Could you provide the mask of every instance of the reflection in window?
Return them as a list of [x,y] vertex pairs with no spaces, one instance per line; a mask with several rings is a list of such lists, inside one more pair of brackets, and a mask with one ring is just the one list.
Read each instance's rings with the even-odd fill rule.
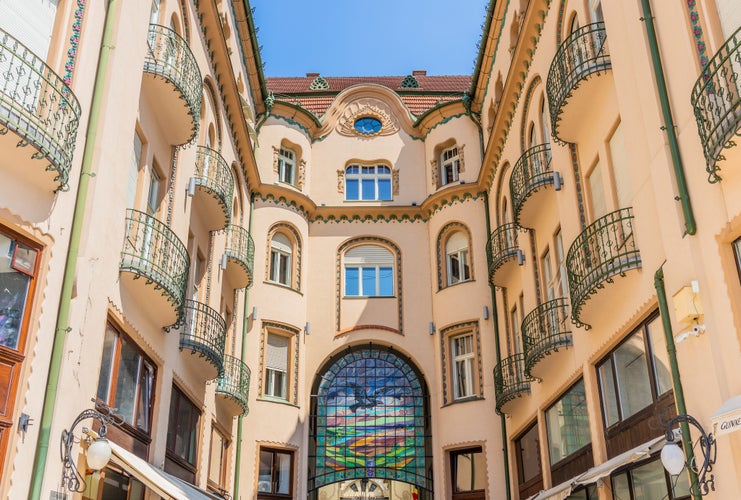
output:
[[448,285],[470,280],[471,276],[469,261],[468,240],[465,233],[461,231],[457,231],[450,236],[446,243],[446,252]]
[[394,295],[393,264],[393,254],[388,250],[382,247],[374,245],[366,245],[353,248],[345,253],[345,296],[374,297],[389,297]]
[[660,460],[657,459],[622,472],[612,477],[613,499],[664,499],[671,500],[682,497],[690,497],[689,482],[685,473],[675,476],[670,476],[665,470]]
[[267,498],[271,498],[274,496],[291,495],[291,474],[292,454],[286,451],[282,451],[265,449],[260,449],[260,458],[258,482],[258,499]]
[[530,481],[541,475],[540,455],[538,429],[537,425],[534,425],[515,441],[515,451],[517,459],[518,472],[520,484]]
[[459,498],[457,494],[483,491],[486,487],[486,470],[483,455],[481,448],[473,448],[475,449],[464,450],[451,452],[451,468],[453,488],[453,499],[460,498],[469,498],[461,494]]
[[374,200],[385,201],[392,200],[392,178],[390,166],[382,165],[369,166],[359,165],[351,165],[346,168],[345,175],[345,190],[346,200],[363,200],[370,201]]
[[15,350],[19,350],[24,316],[26,310],[30,286],[36,269],[37,251],[5,235],[0,232],[0,345]]
[[581,380],[568,391],[551,407],[546,412],[546,418],[550,461],[552,465],[566,458],[590,443],[589,422],[584,384],[583,380]]

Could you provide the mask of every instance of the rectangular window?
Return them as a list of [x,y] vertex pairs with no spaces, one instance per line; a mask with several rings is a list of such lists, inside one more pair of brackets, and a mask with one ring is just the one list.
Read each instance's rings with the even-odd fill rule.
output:
[[0,232],[0,346],[19,351],[23,350],[23,330],[35,275],[38,263],[39,251],[5,234]]
[[367,166],[351,165],[346,168],[345,173],[345,199],[349,201],[361,200],[366,201],[385,201],[392,200],[392,192],[391,171],[390,167],[383,165]]
[[607,210],[601,165],[598,160],[589,175],[587,180],[588,184],[591,213],[593,221],[606,214]]
[[159,206],[159,202],[161,185],[161,179],[159,174],[155,168],[150,168],[150,180],[147,198],[147,213],[153,216],[155,215]]
[[554,277],[550,260],[550,251],[547,247],[541,259],[541,264],[543,271],[544,278],[546,286],[545,289],[545,300],[551,300],[556,298],[555,284]]
[[519,484],[527,483],[534,480],[542,475],[540,460],[540,454],[538,428],[536,424],[534,424],[518,438],[515,441],[515,450],[517,461]]
[[585,390],[583,380],[581,380],[570,389],[552,406],[546,412],[546,420],[550,461],[551,465],[555,464],[575,453],[591,443]]
[[440,160],[442,184],[445,185],[459,180],[460,166],[460,161],[457,147],[453,147],[447,149],[442,152]]
[[126,423],[144,433],[149,434],[154,393],[155,368],[153,363],[145,357],[134,343],[118,331],[112,324],[108,323],[106,328],[97,393],[97,397],[100,401],[113,408],[123,417]]
[[212,424],[209,459],[209,465],[208,482],[218,488],[226,488],[226,472],[228,456],[228,451],[229,443],[226,437],[217,429]]
[[475,396],[474,384],[474,380],[475,366],[474,368],[475,357],[473,345],[474,341],[473,334],[469,333],[451,338],[451,356],[453,364],[454,399],[460,399]]
[[556,297],[567,297],[568,293],[567,270],[566,272],[565,255],[561,230],[559,227],[554,236],[554,245],[556,261],[556,266],[555,270],[554,281],[556,284]]
[[293,457],[292,452],[287,451],[261,448],[260,451],[258,485],[258,500],[272,498],[291,498],[292,490],[292,461]]
[[132,153],[130,164],[127,188],[126,199],[127,207],[133,208],[136,200],[136,195],[138,180],[139,169],[141,165],[143,145],[143,141],[137,132],[135,132],[134,137]]
[[387,266],[345,266],[345,295],[350,296],[373,297],[386,297],[393,296],[393,267]]
[[450,454],[453,497],[453,500],[464,499],[485,499],[484,495],[487,483],[486,478],[486,467],[481,447],[471,448],[472,449],[452,451]]
[[450,285],[470,280],[471,275],[467,248],[451,253],[447,255],[448,264],[448,285]]
[[265,396],[283,399],[287,399],[288,367],[288,363],[290,351],[290,338],[285,336],[272,333],[267,333],[267,344],[265,352]]
[[612,482],[613,498],[622,499],[664,499],[671,500],[690,497],[690,490],[687,474],[683,473],[678,476],[670,476],[665,470],[660,459],[655,459],[649,462],[641,464],[612,476]]
[[295,153],[291,150],[287,148],[280,148],[278,156],[278,173],[279,181],[290,184],[295,184]]
[[609,149],[616,194],[619,208],[624,208],[632,205],[632,192],[630,184],[629,171],[630,163],[627,156],[621,124],[619,124],[614,131],[609,140]]
[[273,249],[271,252],[271,273],[270,280],[274,282],[286,285],[290,285],[289,279],[290,275],[290,256],[277,250]]

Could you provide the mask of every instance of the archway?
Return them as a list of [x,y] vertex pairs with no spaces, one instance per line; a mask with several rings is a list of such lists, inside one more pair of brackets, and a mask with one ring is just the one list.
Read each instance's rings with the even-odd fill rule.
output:
[[429,407],[429,393],[422,375],[409,359],[391,348],[368,344],[348,348],[329,359],[319,371],[313,384],[310,423],[310,446],[308,484],[309,498],[316,499],[320,488],[359,479],[396,483],[417,494],[420,500],[431,499],[433,489]]

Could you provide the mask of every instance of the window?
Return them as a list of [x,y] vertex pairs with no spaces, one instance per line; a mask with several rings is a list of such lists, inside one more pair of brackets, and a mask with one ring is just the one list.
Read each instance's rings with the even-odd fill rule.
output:
[[227,485],[226,482],[226,476],[228,456],[229,442],[223,433],[212,424],[209,459],[208,483],[212,488],[221,489],[225,489]]
[[106,328],[97,393],[97,399],[116,410],[130,426],[146,434],[150,432],[154,393],[155,369],[154,364],[142,354],[138,347],[127,337],[121,333],[109,322]]
[[289,337],[273,333],[268,333],[267,338],[267,344],[265,354],[265,372],[264,395],[267,396],[282,399],[287,399],[288,367],[288,363],[290,351],[290,341]]
[[[518,475],[518,484],[523,485],[541,479],[542,474],[540,460],[540,450],[539,446],[540,442],[538,434],[538,426],[534,424],[515,440],[515,451],[517,463]],[[521,490],[521,497],[524,497]]]
[[514,353],[511,349],[509,353],[516,354],[522,353],[522,341],[521,328],[522,318],[519,312],[522,308],[521,306],[518,311],[518,307],[523,301],[523,295],[520,295],[518,302],[510,311],[511,333],[512,334],[511,345],[514,350]]
[[200,412],[194,403],[189,400],[181,390],[174,386],[172,390],[166,448],[166,456],[165,471],[173,474],[189,482],[194,483],[195,479],[199,440],[198,433]]
[[384,201],[392,200],[392,181],[391,168],[385,165],[366,166],[362,165],[351,165],[346,168],[345,175],[345,191],[346,201],[358,200],[371,201],[375,200]]
[[[554,255],[552,256],[549,248],[546,249],[541,259],[545,284],[545,300],[551,300],[555,298],[566,297],[568,292],[567,275],[565,265],[565,256],[562,237],[560,227],[553,236],[553,243]],[[555,263],[550,259],[555,258]]]
[[[107,500],[144,500],[145,496],[146,488],[143,483],[125,473],[108,466],[101,472],[98,487],[99,489],[97,498]],[[90,485],[91,476],[87,474],[86,480]]]
[[161,185],[161,178],[156,168],[150,168],[150,179],[147,197],[147,213],[153,216],[155,215],[159,206]]
[[442,185],[444,185],[455,182],[459,180],[460,166],[460,160],[458,152],[458,148],[456,146],[443,150],[440,156],[441,173]]
[[278,156],[278,181],[295,185],[296,167],[296,160],[294,151],[288,148],[283,147],[279,149]]
[[469,261],[468,240],[467,236],[464,232],[458,231],[452,234],[448,239],[446,243],[447,284],[450,285],[470,280],[471,276]]
[[684,472],[678,476],[670,476],[659,459],[655,458],[651,461],[636,466],[612,476],[612,482],[613,498],[624,500],[657,499],[663,499],[672,500],[680,498],[690,498],[690,488],[687,476]]
[[733,248],[736,265],[739,276],[739,280],[741,281],[741,238],[737,238],[733,243]]
[[139,133],[135,131],[130,163],[129,173],[127,185],[126,202],[126,206],[133,209],[136,199],[136,194],[138,182],[139,169],[142,161],[143,145],[144,142]]
[[283,497],[290,498],[292,493],[292,464],[293,456],[292,452],[288,451],[261,448],[259,460],[258,495],[258,500],[266,498],[278,498]]
[[634,415],[653,404],[660,396],[668,392],[673,387],[668,366],[668,358],[663,337],[661,333],[660,316],[654,315],[631,334],[602,362],[597,367],[600,387],[603,417],[607,428]]
[[451,463],[451,479],[453,494],[453,500],[463,499],[470,500],[482,500],[485,498],[486,478],[486,468],[482,451],[480,447],[463,450],[454,451],[450,453]]
[[607,213],[607,202],[605,198],[605,194],[603,182],[603,177],[601,165],[600,166],[599,160],[594,166],[588,176],[587,181],[589,192],[589,196],[592,220],[593,221],[601,217]]
[[394,295],[394,282],[393,277],[394,267],[393,263],[394,257],[390,251],[382,247],[374,245],[363,245],[351,249],[344,255],[345,287],[345,297],[355,296],[362,297],[390,297]]
[[590,444],[589,421],[584,384],[581,380],[570,389],[552,406],[546,412],[546,418],[549,454],[551,466],[566,458]]
[[273,282],[288,286],[291,286],[291,276],[292,246],[290,239],[284,233],[275,233],[271,241],[270,266],[270,271],[269,280]]
[[450,338],[451,354],[453,366],[454,392],[454,399],[461,399],[475,396],[474,383],[474,376],[475,370],[474,366],[475,356],[473,347],[474,339],[473,334],[470,333]]

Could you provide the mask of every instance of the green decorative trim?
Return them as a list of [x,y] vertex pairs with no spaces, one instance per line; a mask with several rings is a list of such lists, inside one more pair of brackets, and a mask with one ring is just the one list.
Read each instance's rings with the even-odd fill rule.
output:
[[224,355],[224,370],[217,380],[217,385],[215,390],[216,394],[232,400],[242,407],[243,415],[248,413],[249,389],[251,374],[249,367],[237,357],[229,355]]
[[312,136],[310,132],[306,127],[299,123],[289,118],[284,117],[280,115],[275,114],[271,114],[272,117],[286,122],[290,125],[297,127],[303,132],[304,132],[308,139],[312,142],[314,142]]
[[501,415],[504,404],[522,396],[530,393],[530,387],[531,377],[525,374],[525,365],[524,354],[521,353],[505,358],[494,367],[494,381],[496,397],[496,412]]
[[525,359],[525,374],[529,376],[532,369],[539,361],[548,355],[559,350],[573,345],[571,332],[568,324],[569,310],[567,298],[557,298],[539,305],[524,318],[521,329]]
[[[443,406],[452,404],[484,399],[483,396],[484,392],[483,379],[482,352],[481,345],[479,321],[467,321],[451,325],[446,327],[440,331],[440,338],[442,377],[443,395]],[[446,358],[446,354],[448,354],[449,341],[451,337],[457,337],[457,334],[463,335],[469,332],[473,334],[475,342],[477,366],[479,387],[478,394],[467,398],[449,400],[450,395],[447,386],[447,378],[448,368]],[[452,364],[449,368],[453,369]]]
[[443,198],[438,202],[434,203],[428,213],[428,217],[423,220],[427,221],[432,216],[444,208],[461,203],[478,200],[485,193],[479,192],[475,194],[469,193],[463,193],[463,195],[454,194],[449,198]]
[[420,85],[417,79],[414,75],[406,75],[400,84],[400,88],[420,88]]
[[181,332],[179,345],[180,349],[188,349],[201,357],[205,357],[218,371],[218,376],[222,376],[224,372],[224,362],[226,335],[226,322],[219,312],[205,304],[194,300],[185,300],[184,307],[184,325]]
[[294,200],[289,201],[285,196],[279,196],[277,197],[271,193],[263,194],[259,192],[253,192],[254,197],[264,203],[269,203],[291,209],[295,212],[303,217],[304,219],[309,220],[308,210],[304,206],[299,204]]
[[325,90],[329,89],[329,85],[327,81],[323,77],[319,76],[317,76],[312,82],[309,87],[310,90]]

